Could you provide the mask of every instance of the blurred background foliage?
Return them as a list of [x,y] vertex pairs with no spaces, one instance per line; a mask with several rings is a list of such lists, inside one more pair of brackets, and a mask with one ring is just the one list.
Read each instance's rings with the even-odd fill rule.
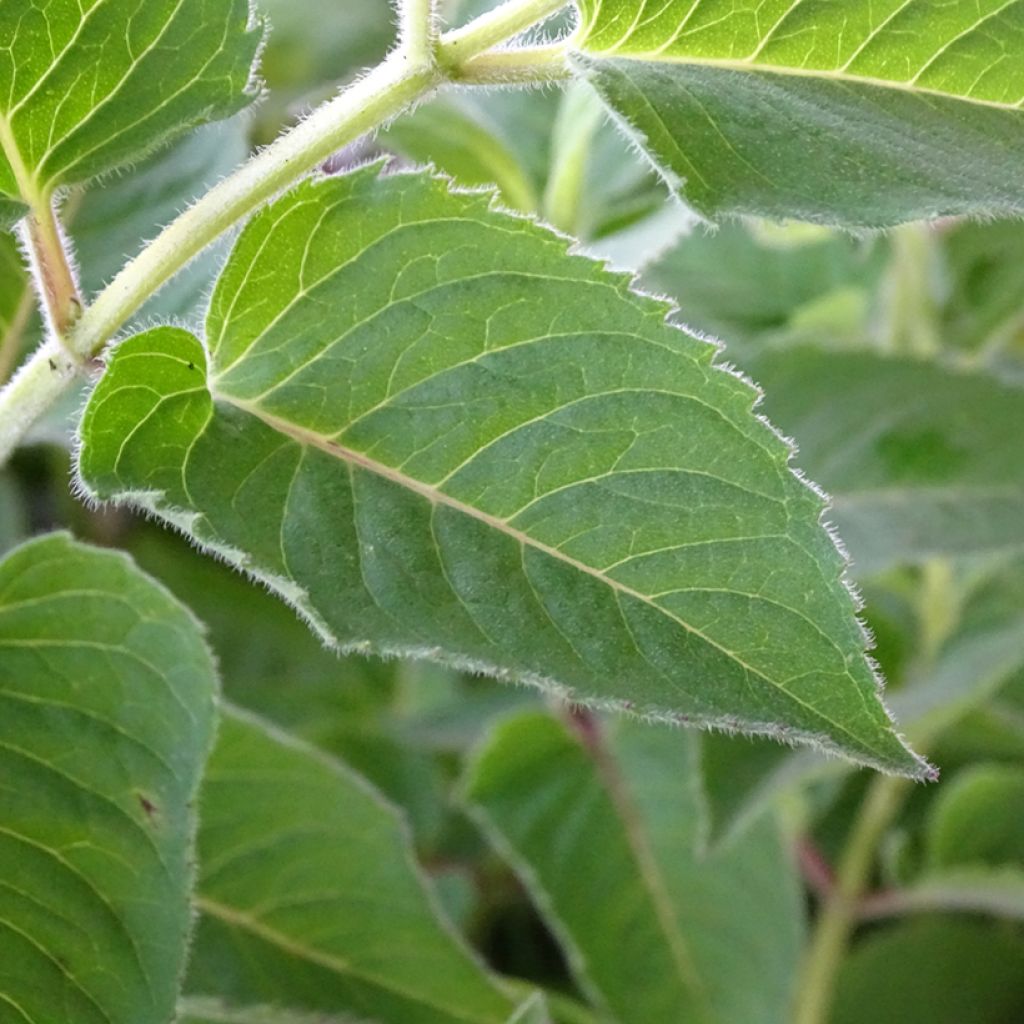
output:
[[[854,945],[840,972],[836,1024],[1007,1024],[1024,1019],[1024,566],[1024,224],[947,222],[858,238],[808,226],[739,222],[708,228],[674,202],[584,91],[539,91],[440,96],[330,163],[333,171],[384,154],[397,165],[430,162],[467,187],[497,187],[500,202],[579,238],[582,249],[639,275],[642,286],[677,300],[681,325],[727,343],[725,357],[765,386],[767,415],[802,448],[796,462],[832,493],[892,704],[905,731],[943,770],[939,786],[889,785],[890,811],[870,834],[870,867]],[[426,665],[335,656],[271,596],[146,521],[77,504],[68,487],[75,400],[44,423],[0,478],[0,551],[31,534],[70,523],[79,537],[124,548],[191,607],[208,628],[229,698],[350,765],[405,813],[418,857],[448,918],[499,973],[545,987],[557,1020],[655,1021],[644,999],[670,998],[656,954],[619,941],[613,894],[632,884],[622,873],[629,831],[605,789],[613,768],[631,788],[650,857],[681,892],[670,894],[723,1021],[784,1022],[809,924],[843,854],[864,832],[865,808],[881,783],[869,773],[762,741],[638,727],[553,705],[536,693]],[[136,170],[65,202],[65,211],[89,294],[192,197],[385,52],[394,30],[385,0],[261,0],[273,25],[262,63],[268,92],[253,114],[197,133]],[[0,234],[0,378],[41,331],[14,240]],[[221,249],[194,264],[139,317],[197,322]],[[202,978],[203,995],[235,994],[240,967],[229,960]],[[452,25],[488,6],[486,0],[449,4]]]

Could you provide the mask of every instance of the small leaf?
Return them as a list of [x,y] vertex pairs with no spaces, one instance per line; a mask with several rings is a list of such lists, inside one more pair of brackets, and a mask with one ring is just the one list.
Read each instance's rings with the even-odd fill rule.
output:
[[692,734],[622,720],[607,738],[596,722],[585,727],[584,736],[596,728],[598,736],[582,742],[552,718],[535,712],[501,722],[478,755],[467,777],[465,796],[471,811],[528,888],[540,912],[564,948],[578,984],[599,1009],[619,1024],[676,1024],[680,1021],[763,1024],[785,1020],[802,940],[802,898],[790,859],[773,821],[764,819],[727,851],[700,858],[701,812]]
[[500,135],[498,129],[487,124],[474,106],[445,99],[428,104],[397,120],[380,138],[383,143],[415,162],[435,164],[463,185],[472,186],[496,185],[509,208],[526,212],[536,212],[538,201],[533,184],[516,154]]
[[121,555],[85,547],[61,534],[22,545],[0,564],[0,867],[0,913],[3,955],[0,959],[0,1016],[9,1020],[90,1024],[166,1024],[174,1012],[190,928],[195,793],[214,730],[216,685],[213,664],[196,623],[185,609]]
[[17,218],[21,204],[52,193],[59,186],[81,183],[138,159],[190,127],[232,114],[253,99],[252,69],[263,28],[253,22],[248,0],[180,0],[172,5],[160,0],[91,0],[81,3],[41,4],[34,0],[0,0],[0,175],[0,221]]
[[188,989],[222,997],[237,1005],[278,1001],[301,1010],[362,1015],[384,1024],[503,1024],[513,1005],[440,915],[415,862],[409,838],[394,810],[346,766],[274,731],[239,711],[228,711],[203,785],[198,905],[202,915]]
[[1024,865],[1024,767],[981,764],[973,766],[958,774],[948,786],[942,788],[931,810],[926,833],[928,862],[932,868],[939,869],[959,865]]
[[1024,209],[1018,170],[1024,157],[1023,4],[1001,0],[950,4],[940,0],[877,3],[872,0],[805,0],[754,10],[712,0],[578,0],[583,24],[574,40],[576,64],[672,184],[707,218],[742,212],[832,224],[875,227],[946,215],[1019,215]]
[[209,352],[186,331],[165,327],[134,337],[118,349],[83,418],[81,478],[95,497],[146,507],[265,581],[295,605],[329,643],[347,649],[423,655],[598,703],[632,705],[642,713],[806,740],[884,769],[917,775],[927,770],[899,741],[881,704],[835,544],[818,522],[825,503],[789,468],[789,447],[754,413],[755,388],[714,364],[714,348],[664,323],[667,306],[630,290],[627,279],[566,251],[566,243],[543,228],[490,208],[487,196],[455,193],[424,174],[378,177],[374,169],[304,185],[258,214],[240,237],[217,286],[206,325]]
[[1015,932],[994,928],[991,923],[932,918],[903,923],[874,934],[854,951],[844,964],[840,977],[832,1024],[864,1024],[867,1007],[872,1024],[993,1024],[1018,1020],[1024,1005],[1024,940]]

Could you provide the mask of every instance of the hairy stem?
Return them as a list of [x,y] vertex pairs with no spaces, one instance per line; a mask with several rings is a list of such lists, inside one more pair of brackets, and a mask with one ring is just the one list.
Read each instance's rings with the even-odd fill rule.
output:
[[40,197],[22,224],[22,236],[29,254],[34,278],[51,331],[59,341],[65,342],[82,309],[78,286],[73,273],[65,241],[50,200]]
[[[66,341],[72,360],[84,365],[95,357],[146,300],[211,243],[277,193],[283,191],[339,149],[400,114],[445,83],[460,80],[463,65],[567,5],[566,0],[512,0],[460,29],[437,39],[433,0],[404,0],[402,44],[386,61],[316,111],[218,184],[169,225],[123,268],[69,329]],[[70,386],[60,361],[56,372],[49,369],[54,355],[48,346],[38,351],[0,394],[0,466],[32,422]],[[546,82],[556,58],[542,47],[532,74],[527,74],[528,57],[513,79],[518,82]]]
[[581,235],[580,212],[588,165],[593,142],[603,116],[602,108],[595,94],[581,84],[566,91],[562,98],[554,134],[552,166],[543,201],[543,215],[556,228],[571,235]]
[[898,812],[911,784],[905,779],[881,776],[873,781],[858,814],[836,873],[835,882],[825,902],[815,930],[805,963],[793,1024],[827,1024],[834,996],[835,983],[850,937],[859,917],[859,907],[868,885],[877,847],[886,829]]
[[488,51],[465,61],[450,72],[453,79],[461,83],[481,85],[492,84],[538,84],[567,81],[573,77],[567,61],[567,49],[565,43],[556,43],[551,45]]
[[84,313],[71,337],[74,351],[83,357],[95,356],[106,342],[147,299],[158,288],[226,230],[341,148],[399,113],[441,84],[441,77],[432,65],[412,63],[401,49],[373,71],[326,104],[217,185],[167,227],[137,257],[126,265]]
[[432,60],[437,38],[437,13],[435,0],[400,0],[399,8],[400,20],[400,44],[406,58],[413,61],[428,62]]
[[445,67],[458,68],[472,57],[511,39],[557,12],[569,6],[568,0],[511,0],[476,19],[465,26],[445,34],[439,56]]
[[0,467],[4,464],[11,453],[34,422],[64,394],[79,376],[79,366],[56,339],[51,337],[47,339],[0,393]]

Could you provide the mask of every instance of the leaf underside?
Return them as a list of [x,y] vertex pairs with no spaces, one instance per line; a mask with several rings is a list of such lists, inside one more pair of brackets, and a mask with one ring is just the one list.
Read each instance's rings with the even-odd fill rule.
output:
[[582,20],[573,61],[666,177],[698,212],[709,218],[742,213],[872,228],[945,215],[1008,216],[1024,211],[1018,171],[1024,151],[1024,2],[999,0],[952,4],[936,0],[796,0],[773,0],[754,9],[738,9],[728,0],[580,0]]
[[262,26],[254,22],[247,0],[174,0],[173,4],[150,0],[0,0],[0,222],[17,218],[24,201],[51,193],[59,185],[80,183],[136,160],[190,127],[232,114],[253,99],[252,67],[262,36]]
[[0,938],[0,1020],[89,1024],[165,1024],[173,1016],[190,927],[195,792],[215,726],[215,672],[198,626],[186,610],[122,556],[81,546],[64,535],[55,535],[21,546],[0,563]]
[[273,586],[335,646],[431,657],[505,678],[542,685],[573,699],[632,709],[642,714],[806,740],[879,767],[914,774],[924,769],[895,736],[881,702],[835,546],[819,522],[824,500],[789,469],[789,446],[753,411],[755,388],[714,364],[714,348],[665,323],[667,305],[631,291],[628,280],[566,251],[566,243],[536,224],[493,210],[486,195],[452,193],[444,182],[420,174],[379,177],[372,167],[349,176],[304,184],[254,217],[239,240],[217,285],[206,324],[207,348],[184,330],[159,327],[119,347],[84,416],[80,475],[92,495],[150,509]]

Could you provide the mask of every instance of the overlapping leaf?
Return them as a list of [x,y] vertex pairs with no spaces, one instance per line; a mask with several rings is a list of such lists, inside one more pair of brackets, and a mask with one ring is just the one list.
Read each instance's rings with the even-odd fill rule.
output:
[[1024,2],[1001,0],[949,4],[939,0],[800,0],[743,7],[726,0],[579,0],[581,27],[575,39],[576,63],[666,176],[698,211],[709,217],[739,212],[872,227],[949,214],[1019,214],[1024,208],[1018,172],[1024,149]]
[[24,545],[0,563],[0,939],[0,1019],[85,1024],[165,1024],[174,1014],[191,920],[189,901],[193,859],[194,795],[214,729],[215,674],[199,628],[186,610],[122,556],[85,547],[60,534]]
[[894,734],[881,703],[833,542],[818,523],[823,503],[790,469],[788,448],[753,411],[754,389],[713,364],[713,348],[665,324],[666,305],[630,292],[627,280],[567,252],[564,242],[536,225],[492,210],[486,196],[451,193],[444,183],[419,174],[378,178],[373,170],[304,185],[259,214],[244,231],[219,281],[207,322],[208,351],[187,331],[161,327],[120,346],[83,419],[82,478],[94,496],[150,508],[276,588],[334,645],[431,656],[582,699],[818,743],[865,762],[912,774],[923,770]]
[[853,557],[855,571],[865,574],[898,563],[917,562],[936,555],[956,556],[1020,551],[1024,542],[1024,462],[1018,457],[1016,440],[1024,430],[1024,390],[1002,383],[987,373],[965,371],[910,359],[889,358],[865,352],[830,353],[808,348],[767,354],[748,363],[752,373],[765,386],[767,413],[798,444],[801,462],[835,499],[830,513]]
[[0,221],[16,217],[23,202],[48,196],[57,185],[79,183],[136,159],[191,126],[231,114],[252,99],[252,66],[262,34],[246,0],[97,0],[46,2],[39,0],[0,0]]
[[503,1024],[515,1006],[440,916],[415,865],[411,845],[394,811],[367,784],[343,766],[235,711],[226,717],[204,782],[199,843],[200,867],[198,906],[202,913],[189,985],[192,991],[224,997],[236,1005],[276,1003],[329,1014],[346,1012],[385,1024]]
[[680,1020],[729,1024],[781,1024],[786,1021],[802,936],[801,898],[790,860],[773,821],[763,821],[728,851],[700,859],[702,811],[693,735],[622,720],[612,737],[599,736],[592,751],[554,720],[542,714],[527,714],[500,724],[479,754],[467,780],[466,799],[500,851],[511,861],[566,953],[580,986],[607,1018],[620,1024],[675,1024]]

